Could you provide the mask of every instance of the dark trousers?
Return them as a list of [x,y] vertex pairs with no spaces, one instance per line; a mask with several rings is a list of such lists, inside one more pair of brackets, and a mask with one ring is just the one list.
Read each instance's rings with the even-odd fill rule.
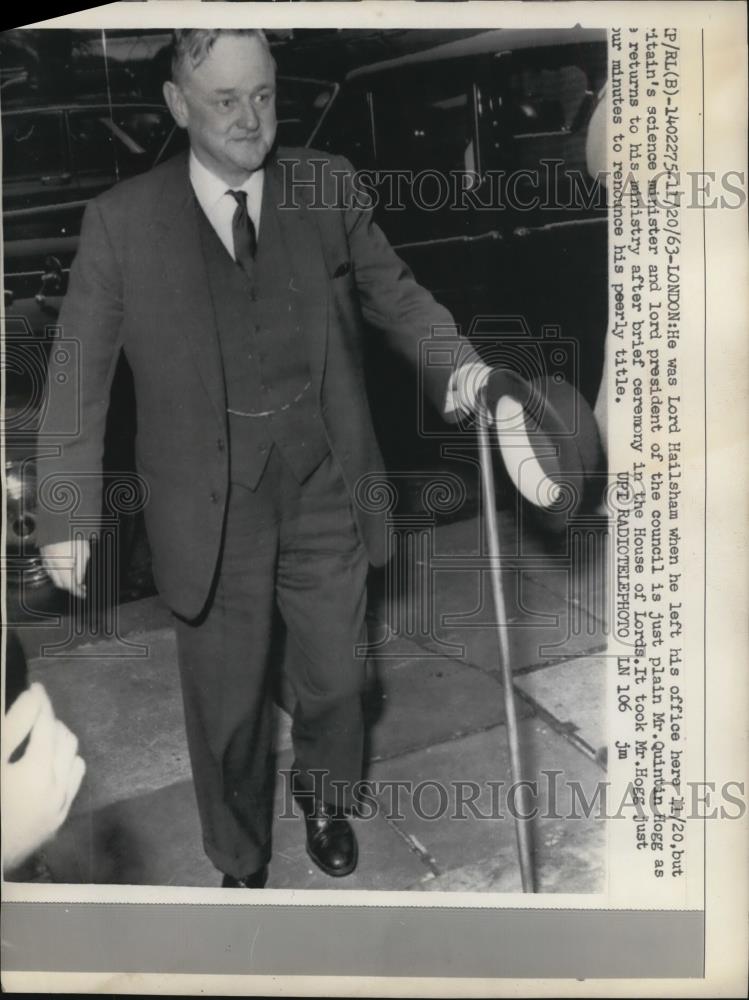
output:
[[257,489],[231,485],[225,536],[214,596],[206,613],[196,622],[177,621],[177,641],[188,742],[206,853],[219,870],[238,878],[259,868],[269,859],[274,778],[273,737],[273,696],[279,668],[277,640],[279,620],[285,628],[286,649],[285,663],[294,698],[292,733],[295,757],[302,784],[309,786],[311,772],[324,772],[334,781],[352,784],[361,778],[363,737],[361,697],[366,663],[355,655],[355,646],[364,640],[368,560],[353,519],[349,496],[333,456],[328,456],[303,485],[297,483],[275,447]]

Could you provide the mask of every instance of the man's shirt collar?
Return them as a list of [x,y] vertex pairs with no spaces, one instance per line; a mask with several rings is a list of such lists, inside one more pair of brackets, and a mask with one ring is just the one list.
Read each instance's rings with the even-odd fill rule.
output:
[[190,180],[196,195],[202,207],[207,211],[216,206],[226,194],[228,190],[243,190],[247,192],[250,203],[259,204],[259,197],[262,191],[263,177],[263,168],[254,171],[243,184],[233,187],[227,184],[200,162],[195,153],[191,150],[189,161],[189,172]]

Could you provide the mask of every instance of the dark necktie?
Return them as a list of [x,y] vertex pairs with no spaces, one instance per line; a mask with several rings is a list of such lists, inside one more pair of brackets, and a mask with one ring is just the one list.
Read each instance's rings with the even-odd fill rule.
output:
[[257,247],[257,240],[255,228],[247,209],[247,193],[242,190],[230,190],[226,192],[233,197],[237,204],[232,221],[232,230],[235,258],[237,262],[248,275],[252,275],[253,263]]

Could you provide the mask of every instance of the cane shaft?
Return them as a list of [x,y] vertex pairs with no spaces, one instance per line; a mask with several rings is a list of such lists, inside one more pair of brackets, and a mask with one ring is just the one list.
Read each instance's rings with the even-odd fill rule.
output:
[[494,605],[497,622],[497,632],[509,752],[512,783],[519,791],[519,806],[516,810],[515,823],[523,892],[534,892],[534,883],[528,820],[521,817],[529,815],[527,804],[527,786],[518,784],[522,779],[519,733],[507,630],[506,609],[502,584],[499,536],[488,422],[484,413],[479,418],[479,444],[483,501],[491,565],[490,574]]

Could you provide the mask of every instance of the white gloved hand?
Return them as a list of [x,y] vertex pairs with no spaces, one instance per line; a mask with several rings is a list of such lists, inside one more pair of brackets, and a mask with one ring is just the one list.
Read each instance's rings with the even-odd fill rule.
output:
[[[48,695],[41,684],[34,683],[18,697],[4,717],[2,729],[2,845],[3,865],[6,870],[18,865],[57,831],[66,818],[85,774],[85,763],[78,754],[78,739],[54,714]],[[10,761],[26,739],[27,744],[18,760]]]
[[44,566],[56,587],[66,590],[78,598],[85,598],[86,594],[85,579],[85,574],[90,555],[90,544],[88,540],[81,538],[76,538],[43,546],[40,550]]
[[451,377],[446,408],[446,414],[457,412],[476,415],[479,408],[481,391],[492,372],[491,367],[480,361],[467,363],[458,368]]

